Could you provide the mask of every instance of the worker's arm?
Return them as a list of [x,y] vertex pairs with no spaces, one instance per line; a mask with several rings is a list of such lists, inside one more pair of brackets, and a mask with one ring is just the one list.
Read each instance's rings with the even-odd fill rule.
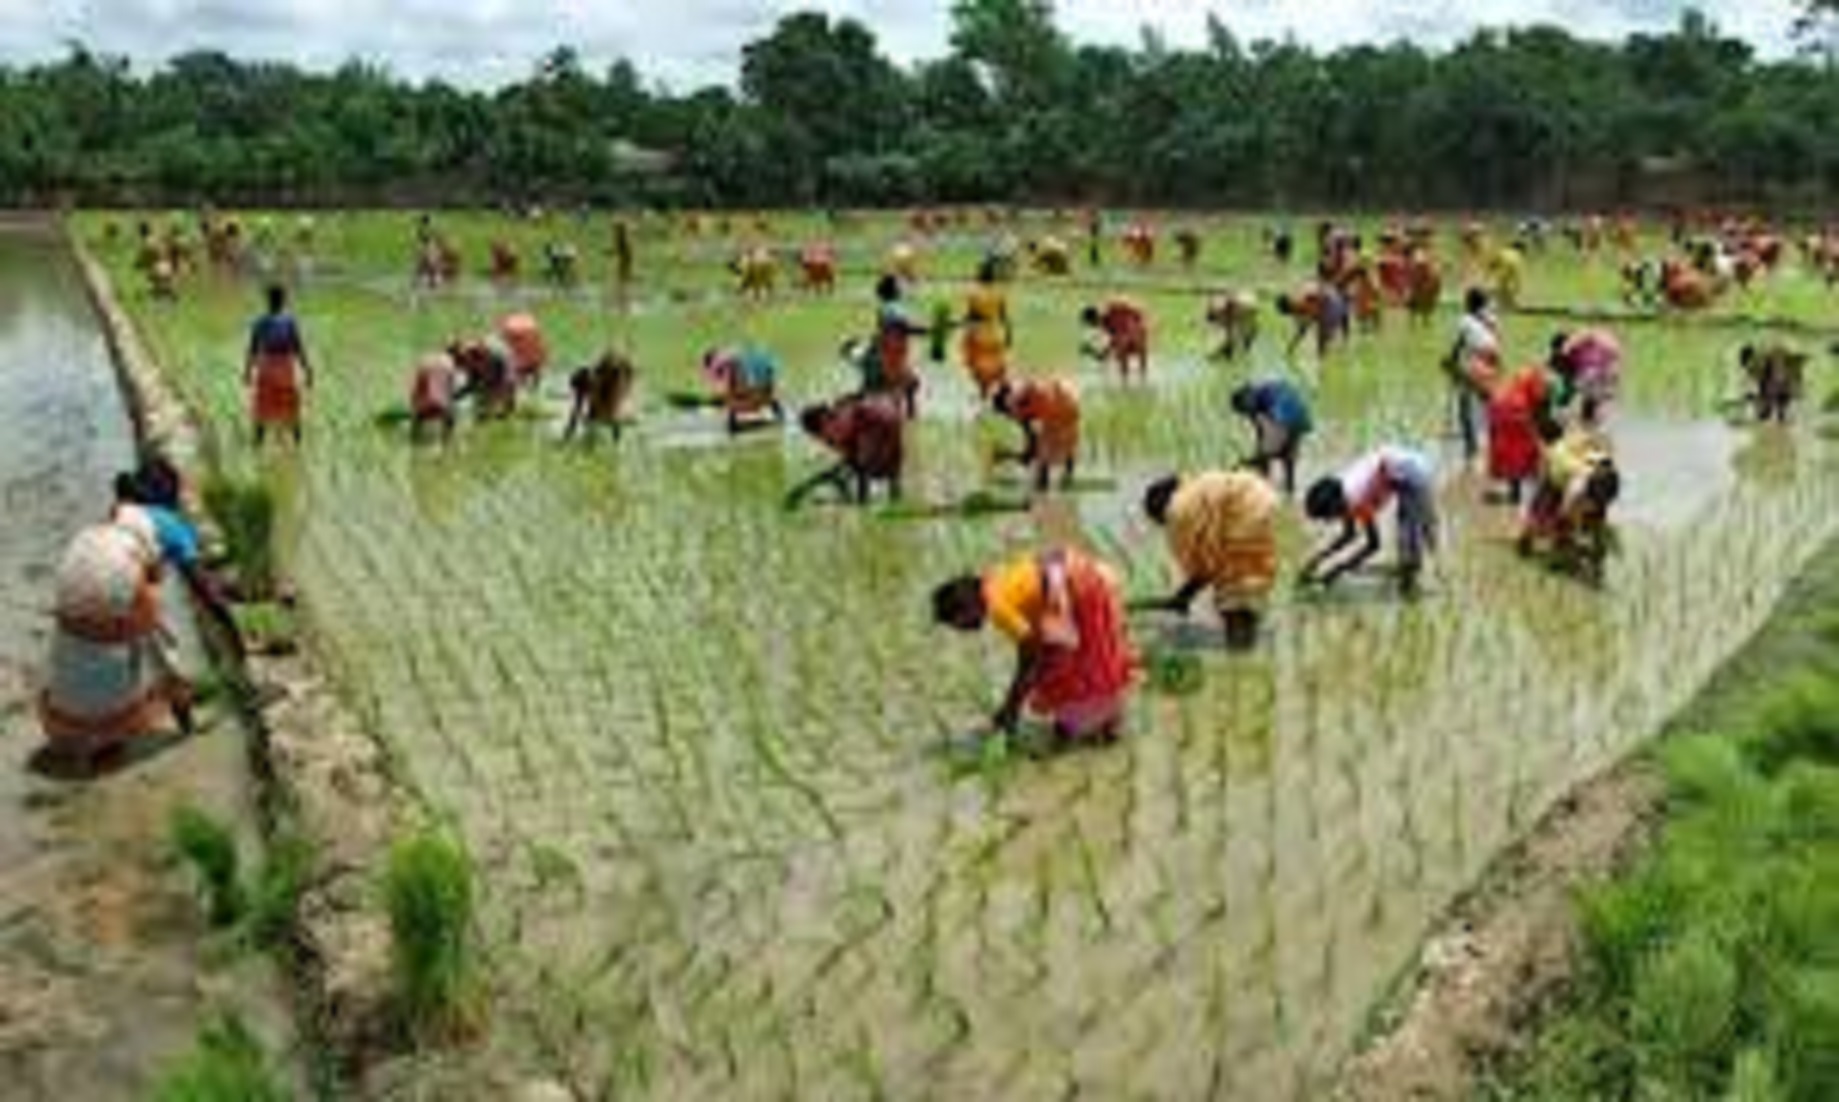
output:
[[239,662],[245,656],[246,650],[240,631],[215,579],[196,561],[178,566],[178,571],[197,607],[207,621],[217,628]]
[[852,471],[847,463],[840,462],[817,473],[797,485],[785,496],[784,507],[789,511],[798,509],[810,495],[825,485],[832,486],[845,496],[849,495],[849,479]]
[[1299,315],[1296,320],[1296,327],[1292,338],[1287,348],[1286,355],[1293,355],[1314,327],[1313,321],[1305,316]]
[[1022,707],[1039,676],[1043,663],[1044,647],[1032,637],[1018,645],[1016,667],[1004,701],[992,718],[992,725],[998,730],[1013,734],[1019,722]]
[[1130,607],[1134,610],[1155,612],[1164,611],[1186,615],[1194,602],[1209,585],[1208,580],[1201,578],[1190,578],[1172,595],[1162,598],[1154,598],[1138,602],[1132,602]]
[[1341,531],[1334,541],[1322,548],[1305,563],[1300,576],[1304,584],[1319,581],[1327,585],[1330,579],[1317,577],[1318,572],[1323,565],[1340,554],[1353,543],[1359,532],[1359,526],[1351,518],[1344,521]]
[[1015,342],[1014,329],[1010,314],[1005,303],[1002,309],[1000,319],[1004,335],[1004,346],[1012,348]]
[[1359,550],[1322,575],[1321,582],[1324,586],[1330,586],[1343,575],[1357,569],[1374,556],[1380,550],[1381,540],[1377,524],[1371,521],[1365,521],[1359,526],[1364,535],[1364,540]]

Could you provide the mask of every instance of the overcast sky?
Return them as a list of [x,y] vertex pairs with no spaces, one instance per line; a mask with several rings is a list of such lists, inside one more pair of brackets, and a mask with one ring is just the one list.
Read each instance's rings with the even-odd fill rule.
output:
[[[57,56],[66,40],[81,39],[93,48],[150,64],[192,47],[213,47],[244,57],[286,59],[314,67],[330,67],[352,57],[378,62],[407,77],[435,75],[466,85],[490,85],[521,77],[552,45],[570,43],[596,68],[621,55],[633,59],[647,76],[680,87],[733,80],[741,44],[763,33],[785,12],[812,7],[856,17],[875,29],[887,51],[902,62],[944,52],[949,0],[383,0],[0,0],[0,60],[21,61]],[[1177,45],[1203,43],[1206,14],[1212,10],[1243,40],[1290,35],[1320,47],[1402,36],[1442,46],[1480,25],[1550,21],[1590,36],[1618,36],[1631,30],[1669,28],[1687,5],[1660,0],[1058,0],[1059,23],[1080,40],[1132,43],[1146,21]],[[1769,54],[1784,52],[1795,9],[1794,0],[1707,0],[1700,4],[1725,31],[1748,39]]]

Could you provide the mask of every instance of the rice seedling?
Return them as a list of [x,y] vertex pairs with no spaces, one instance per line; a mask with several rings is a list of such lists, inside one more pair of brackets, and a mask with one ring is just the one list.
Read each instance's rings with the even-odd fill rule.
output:
[[240,871],[239,847],[234,834],[227,825],[192,805],[182,804],[172,811],[168,826],[169,844],[173,851],[192,871],[210,923],[220,928],[234,925],[244,915],[247,899]]
[[273,492],[260,481],[218,476],[207,481],[203,489],[204,505],[222,532],[226,557],[235,574],[241,596],[248,600],[262,600],[274,593],[277,581],[275,537],[276,507]]
[[201,1026],[194,1048],[163,1073],[151,1091],[152,1102],[287,1102],[294,1097],[259,1039],[239,1017],[232,1013],[220,1013]]
[[399,1006],[410,1033],[421,1038],[450,1034],[474,1008],[477,978],[474,874],[470,859],[455,841],[436,831],[425,830],[398,841],[390,852],[382,887],[390,923]]

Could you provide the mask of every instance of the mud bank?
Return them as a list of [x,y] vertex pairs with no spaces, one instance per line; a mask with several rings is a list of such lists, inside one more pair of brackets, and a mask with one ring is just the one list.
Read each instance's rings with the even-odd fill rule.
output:
[[[283,658],[250,656],[246,669],[260,702],[246,717],[252,726],[255,765],[262,788],[259,801],[269,830],[286,824],[313,844],[313,866],[297,915],[296,952],[302,1025],[342,1074],[355,1075],[390,1047],[389,940],[375,873],[392,838],[415,818],[415,802],[397,782],[382,750],[337,698],[308,646],[300,655]],[[207,438],[161,372],[116,298],[109,277],[73,233],[67,236],[100,321],[141,439],[165,452],[186,471],[188,487],[195,493],[215,460]]]
[[[184,871],[171,865],[166,841],[170,813],[183,803],[235,828],[248,846],[257,841],[248,756],[232,715],[213,703],[199,710],[200,735],[175,742],[146,741],[117,769],[76,783],[31,769],[42,736],[32,708],[50,628],[48,591],[68,536],[106,510],[111,476],[133,460],[135,437],[108,349],[53,222],[0,215],[0,455],[0,494],[7,520],[0,527],[0,741],[7,759],[0,771],[0,1096],[22,1099],[142,1100],[171,1061],[191,1047],[199,1026],[217,1012],[235,1013],[272,1051],[285,1052],[294,1042],[284,983],[268,959],[230,952],[208,927]],[[184,647],[197,656],[189,622],[175,609],[172,624]]]

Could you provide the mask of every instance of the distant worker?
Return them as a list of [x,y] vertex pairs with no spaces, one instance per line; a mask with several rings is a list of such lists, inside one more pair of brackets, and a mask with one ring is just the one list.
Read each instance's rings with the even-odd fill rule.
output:
[[1260,325],[1260,307],[1256,293],[1247,289],[1224,292],[1211,300],[1206,309],[1206,322],[1219,333],[1220,343],[1214,355],[1229,361],[1251,352],[1257,341]]
[[1784,424],[1788,422],[1792,408],[1803,392],[1805,368],[1808,358],[1806,354],[1782,343],[1771,343],[1762,346],[1746,345],[1739,352],[1739,363],[1749,388],[1747,397],[1758,422]]
[[1347,299],[1332,282],[1318,279],[1298,294],[1281,294],[1276,301],[1277,313],[1294,321],[1295,328],[1285,354],[1293,356],[1304,340],[1313,333],[1319,357],[1326,357],[1336,342],[1345,343],[1350,339],[1350,311]]
[[452,357],[443,351],[423,357],[417,364],[411,381],[409,406],[411,440],[419,442],[430,428],[438,427],[441,441],[449,441],[455,429],[460,373]]
[[736,434],[765,422],[778,423],[784,421],[784,411],[777,394],[779,363],[772,354],[756,346],[744,345],[737,347],[710,350],[703,358],[703,370],[725,412],[729,434]]
[[1104,340],[1104,344],[1088,346],[1087,353],[1094,359],[1115,364],[1123,380],[1127,382],[1134,366],[1140,378],[1146,380],[1149,363],[1150,329],[1148,319],[1142,308],[1133,302],[1115,297],[1101,306],[1089,306],[1082,311],[1081,321],[1086,328],[1097,330]]
[[1224,626],[1228,649],[1245,650],[1256,644],[1261,612],[1277,580],[1276,520],[1279,509],[1278,494],[1262,476],[1246,470],[1205,472],[1185,477],[1169,476],[1149,486],[1144,498],[1144,511],[1151,521],[1166,528],[1170,551],[1183,578],[1176,594],[1145,607],[1186,614],[1197,597],[1210,589]]
[[1546,552],[1557,567],[1600,583],[1612,542],[1608,513],[1620,494],[1621,479],[1606,438],[1596,431],[1577,426],[1549,443],[1544,450],[1539,483],[1530,503],[1516,546],[1523,555]]
[[271,285],[266,292],[267,311],[250,327],[244,370],[244,384],[250,388],[254,442],[260,447],[269,429],[290,433],[297,444],[302,440],[303,391],[312,384],[312,370],[307,348],[298,323],[289,312],[287,291],[279,285]]
[[1458,324],[1456,338],[1442,364],[1451,382],[1451,404],[1465,459],[1472,462],[1480,453],[1485,411],[1485,395],[1500,372],[1501,354],[1499,323],[1493,312],[1487,291],[1472,287],[1466,294],[1463,315]]
[[621,438],[624,408],[635,383],[636,369],[631,359],[610,349],[592,364],[577,369],[570,374],[571,411],[562,436],[566,442],[580,435],[584,441],[591,442],[597,429],[610,433],[616,442]]
[[1015,340],[1005,295],[998,281],[995,265],[987,258],[979,267],[977,282],[969,294],[963,319],[962,354],[964,366],[981,398],[986,399],[1001,387],[1007,375],[1009,350]]

